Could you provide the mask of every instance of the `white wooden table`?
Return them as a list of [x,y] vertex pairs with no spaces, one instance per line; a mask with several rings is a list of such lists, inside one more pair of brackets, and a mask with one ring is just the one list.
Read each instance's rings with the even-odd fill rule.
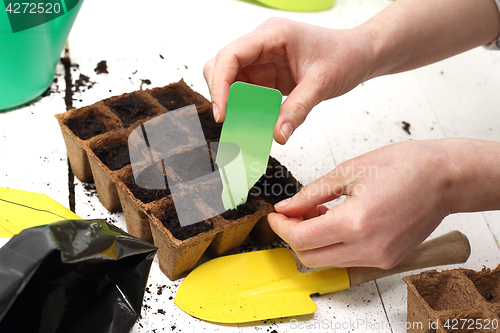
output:
[[[150,79],[152,87],[163,86],[182,78],[197,91],[210,98],[202,73],[203,64],[223,46],[252,29],[270,17],[279,16],[332,28],[355,27],[391,3],[387,0],[339,0],[331,10],[315,13],[294,13],[275,10],[260,6],[249,0],[194,0],[162,1],[86,0],[69,37],[71,62],[76,65],[72,71],[73,81],[84,73],[95,83],[92,88],[74,94],[73,107],[81,107],[108,97],[140,89],[141,80]],[[306,184],[334,168],[336,164],[381,146],[400,141],[461,136],[495,140],[500,140],[500,115],[498,100],[500,88],[500,52],[478,48],[448,60],[411,72],[373,79],[344,96],[319,104],[285,146],[273,145],[271,153],[291,170],[298,180]],[[372,323],[335,331],[340,332],[404,332],[406,321],[406,286],[399,276],[385,278],[333,294],[313,297],[319,309],[312,315],[238,325],[217,325],[201,321],[186,314],[176,307],[173,301],[177,287],[182,280],[171,281],[162,274],[155,259],[152,267],[142,313],[132,332],[329,332],[343,323],[356,322]],[[66,151],[58,125],[53,115],[65,111],[63,66],[57,65],[57,92],[7,113],[0,113],[0,186],[44,193],[69,208],[68,165]],[[497,240],[500,236],[500,211],[482,213],[458,214],[447,217],[431,237],[456,229],[467,235],[471,241],[472,255],[464,267],[479,270],[484,266],[494,268],[500,263],[500,252]],[[107,213],[90,187],[75,180],[76,214],[84,218],[103,218],[125,229],[123,213]],[[94,69],[100,60],[107,60],[109,74],[96,75]],[[402,129],[402,121],[410,123],[411,136]],[[442,269],[450,269],[458,266],[447,266]]]

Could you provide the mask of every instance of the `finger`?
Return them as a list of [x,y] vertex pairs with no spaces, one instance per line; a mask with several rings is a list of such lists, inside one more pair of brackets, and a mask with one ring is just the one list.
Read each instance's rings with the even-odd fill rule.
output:
[[274,140],[280,144],[285,144],[296,129],[302,124],[313,107],[323,100],[320,87],[315,77],[314,73],[308,73],[307,77],[302,79],[291,92],[280,108],[280,113],[274,129]]
[[361,267],[374,266],[372,261],[365,259],[354,259],[359,251],[359,247],[356,247],[342,243],[336,243],[320,248],[302,251],[295,251],[299,260],[306,266],[311,268],[326,267],[354,267],[363,266]]
[[346,194],[346,189],[349,184],[345,178],[334,169],[330,172],[311,183],[305,186],[296,194],[290,198],[280,202],[275,205],[275,210],[280,213],[290,216],[301,216],[309,213],[315,210],[318,205],[326,203]]
[[256,38],[255,33],[250,33],[238,39],[219,51],[215,59],[212,76],[212,84],[211,95],[214,112],[214,118],[219,122],[224,121],[228,96],[231,84],[235,82],[235,79],[241,69],[253,63],[261,54],[265,48],[264,44],[265,38]]
[[213,57],[205,63],[203,70],[203,74],[209,90],[211,92],[212,87],[212,83],[213,69],[215,62],[215,57]]
[[310,250],[299,251],[295,250],[298,259],[306,266],[312,268],[335,266],[336,267],[349,267],[343,264],[352,264],[352,262],[348,260],[345,260],[345,256],[342,254],[346,252],[346,245],[342,243],[336,243],[321,248]]
[[296,251],[302,251],[320,248],[333,244],[340,243],[346,241],[351,241],[353,235],[349,233],[350,226],[349,225],[350,217],[345,215],[341,208],[342,205],[339,205],[326,212],[326,213],[301,222],[278,213],[273,213],[268,215],[268,220],[272,229]]
[[323,267],[327,266],[344,267],[376,267],[384,269],[388,269],[393,267],[399,263],[415,246],[407,246],[402,252],[398,253],[391,251],[387,254],[380,250],[380,245],[373,247],[373,243],[371,247],[366,241],[361,243],[341,243],[331,244],[324,247],[300,251],[295,251],[300,261],[305,265],[309,267]]
[[323,205],[319,205],[312,211],[304,215],[303,216],[303,220],[305,220],[320,216],[325,214],[328,209],[327,207]]

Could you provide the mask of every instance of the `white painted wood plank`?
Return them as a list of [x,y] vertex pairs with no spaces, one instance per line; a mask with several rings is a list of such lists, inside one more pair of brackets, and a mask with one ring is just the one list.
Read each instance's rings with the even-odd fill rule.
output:
[[[332,148],[335,159],[339,163],[389,144],[412,139],[425,139],[440,138],[444,136],[437,125],[437,120],[414,72],[407,72],[373,79],[356,88],[350,92],[337,98],[322,102],[321,117],[329,143]],[[410,123],[410,135],[403,129],[403,121]]]
[[496,140],[500,139],[500,118],[498,109],[497,98],[500,87],[500,80],[496,74],[500,69],[500,52],[488,50],[480,47],[440,62],[427,66],[416,71],[423,89],[431,104],[447,137],[469,137],[483,139]]
[[492,211],[484,212],[482,213],[494,238],[498,248],[500,249],[500,211],[496,210],[498,211]]
[[279,160],[283,165],[288,166],[293,175],[304,185],[313,181],[335,168],[335,162],[332,151],[326,138],[319,114],[314,110],[303,124],[299,126],[285,145],[280,145],[273,141],[271,155]]

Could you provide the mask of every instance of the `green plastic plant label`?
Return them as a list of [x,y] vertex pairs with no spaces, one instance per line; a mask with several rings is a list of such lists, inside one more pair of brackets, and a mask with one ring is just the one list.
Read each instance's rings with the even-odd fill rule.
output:
[[75,7],[80,0],[46,0],[31,2],[4,0],[5,10],[9,19],[10,24],[13,33],[15,33],[26,30],[53,20],[63,15]]
[[180,226],[184,227],[210,218],[235,208],[246,201],[249,191],[266,171],[273,137],[273,131],[279,112],[282,96],[277,90],[241,83],[234,83],[230,91],[226,116],[222,129],[220,142],[206,141],[198,112],[194,104],[161,114],[143,123],[132,131],[128,138],[128,146],[134,180],[137,186],[145,189],[164,190],[170,193]]
[[236,82],[231,86],[218,150],[216,159],[223,185],[222,200],[225,209],[233,209],[246,202],[250,190],[265,172],[267,167],[273,136],[274,127],[277,120],[282,100],[282,95],[278,90],[240,82]]

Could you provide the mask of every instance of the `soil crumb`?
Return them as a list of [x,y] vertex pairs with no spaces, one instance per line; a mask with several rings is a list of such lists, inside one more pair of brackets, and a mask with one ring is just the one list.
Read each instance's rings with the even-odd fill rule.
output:
[[83,74],[80,74],[79,78],[75,81],[74,87],[74,91],[77,92],[84,92],[89,89],[90,89],[94,86],[95,82],[91,81],[89,77]]
[[402,129],[410,135],[411,135],[410,128],[411,125],[409,125],[411,124],[405,121],[402,121]]
[[105,73],[107,74],[109,73],[107,67],[107,61],[105,60],[103,60],[99,62],[94,70],[97,74],[101,74]]

